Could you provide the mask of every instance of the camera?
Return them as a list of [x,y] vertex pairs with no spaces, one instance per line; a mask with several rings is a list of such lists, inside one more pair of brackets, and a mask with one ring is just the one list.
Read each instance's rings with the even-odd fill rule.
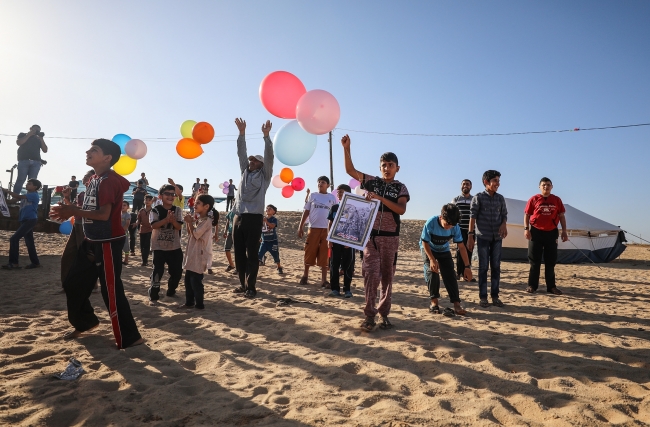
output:
[[37,135],[41,137],[44,137],[45,135],[45,133],[44,132],[40,132],[35,135]]

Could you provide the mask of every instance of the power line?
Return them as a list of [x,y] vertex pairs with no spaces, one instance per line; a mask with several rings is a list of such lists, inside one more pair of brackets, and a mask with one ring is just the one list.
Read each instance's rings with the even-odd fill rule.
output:
[[[491,133],[463,134],[442,134],[385,132],[361,130],[335,127],[334,130],[360,133],[386,135],[401,136],[438,137],[476,137],[499,136],[508,136],[537,134],[560,133],[586,131],[606,130],[628,128],[650,126],[650,123],[641,123],[635,124],[610,126],[553,130],[532,131]],[[174,137],[153,137],[147,138],[141,137],[142,140],[168,142],[171,141],[177,141],[182,138]],[[75,137],[53,136],[46,136],[46,138],[51,139],[82,140],[93,140],[97,137]],[[222,135],[215,135],[214,138],[230,138],[239,136],[239,134],[226,134]],[[247,133],[246,136],[263,135],[260,131],[259,133]],[[227,139],[225,140],[215,140],[215,142],[229,142],[233,140]],[[15,137],[15,134],[0,134],[2,136]],[[260,139],[260,137],[252,137],[251,139]]]
[[434,134],[412,133],[379,132],[375,131],[356,130],[336,127],[335,129],[344,131],[361,133],[387,135],[402,136],[442,137],[474,137],[497,136],[509,136],[535,134],[558,133],[585,131],[627,128],[635,127],[650,126],[650,123],[639,123],[641,124],[636,124],[612,126],[599,127],[566,129],[556,130],[530,131],[515,132],[495,133],[463,134]]

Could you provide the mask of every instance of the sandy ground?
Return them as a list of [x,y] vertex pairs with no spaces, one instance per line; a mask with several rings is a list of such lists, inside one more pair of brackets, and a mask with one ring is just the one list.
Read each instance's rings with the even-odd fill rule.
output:
[[[298,213],[281,214],[281,255],[286,274],[280,277],[272,267],[260,267],[258,299],[248,300],[229,292],[237,284],[236,277],[225,273],[225,256],[215,247],[214,275],[206,276],[206,311],[182,312],[174,308],[182,299],[165,297],[159,307],[147,306],[146,290],[150,269],[131,264],[121,274],[131,306],[146,345],[115,351],[109,320],[99,292],[91,297],[102,323],[98,333],[68,343],[59,338],[68,328],[64,294],[60,293],[59,259],[66,238],[60,235],[38,234],[37,247],[44,269],[0,272],[0,424],[16,426],[56,426],[331,425],[371,426],[440,425],[649,425],[650,419],[650,337],[649,291],[650,246],[631,246],[618,260],[606,265],[557,266],[558,285],[566,295],[526,294],[527,264],[503,262],[501,290],[505,307],[479,308],[476,284],[461,282],[461,295],[469,316],[450,318],[429,313],[419,254],[415,249],[423,221],[406,221],[394,287],[392,317],[395,329],[362,332],[363,283],[359,273],[353,282],[353,299],[331,299],[317,283],[317,272],[312,272],[310,286],[298,286],[302,268],[302,253],[294,232]],[[60,381],[51,376],[63,370],[72,355],[81,361],[87,373],[74,382]],[[6,263],[10,233],[0,231],[0,262]],[[285,307],[275,307],[278,296],[306,301]],[[451,306],[443,290],[442,306]]]

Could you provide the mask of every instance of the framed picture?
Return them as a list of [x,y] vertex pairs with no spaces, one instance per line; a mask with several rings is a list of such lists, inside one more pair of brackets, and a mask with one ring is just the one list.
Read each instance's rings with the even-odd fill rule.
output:
[[379,200],[367,200],[362,196],[349,193],[344,193],[337,212],[328,235],[328,241],[350,247],[359,250],[363,250],[368,242],[372,229],[380,204]]

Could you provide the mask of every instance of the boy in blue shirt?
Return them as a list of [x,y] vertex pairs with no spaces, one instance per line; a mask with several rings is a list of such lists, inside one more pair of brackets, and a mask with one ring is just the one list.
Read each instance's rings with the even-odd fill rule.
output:
[[268,251],[272,256],[277,266],[277,270],[279,274],[283,274],[283,270],[280,263],[278,244],[277,229],[278,221],[274,216],[277,212],[277,208],[273,205],[268,205],[266,208],[266,217],[263,217],[262,237],[263,241],[258,253],[259,265],[264,265],[263,258]]
[[432,217],[425,223],[420,240],[420,245],[424,269],[424,277],[429,289],[431,303],[428,311],[438,314],[442,313],[438,305],[440,282],[440,275],[442,275],[444,284],[449,296],[450,300],[454,305],[454,309],[446,308],[443,314],[449,317],[456,315],[465,315],[466,311],[461,307],[457,280],[456,278],[454,262],[449,247],[449,240],[452,239],[456,243],[465,266],[463,274],[466,281],[472,280],[472,275],[460,228],[458,224],[461,217],[459,209],[455,204],[450,203],[443,206],[440,215]]
[[20,226],[10,239],[9,261],[7,265],[3,265],[2,268],[10,270],[19,269],[19,247],[20,239],[24,238],[31,263],[24,268],[31,269],[41,267],[37,254],[34,242],[33,231],[37,223],[37,212],[39,201],[38,191],[42,185],[40,181],[36,179],[28,179],[26,186],[27,194],[23,195],[7,191],[13,198],[21,200],[21,207],[19,213],[19,218]]

